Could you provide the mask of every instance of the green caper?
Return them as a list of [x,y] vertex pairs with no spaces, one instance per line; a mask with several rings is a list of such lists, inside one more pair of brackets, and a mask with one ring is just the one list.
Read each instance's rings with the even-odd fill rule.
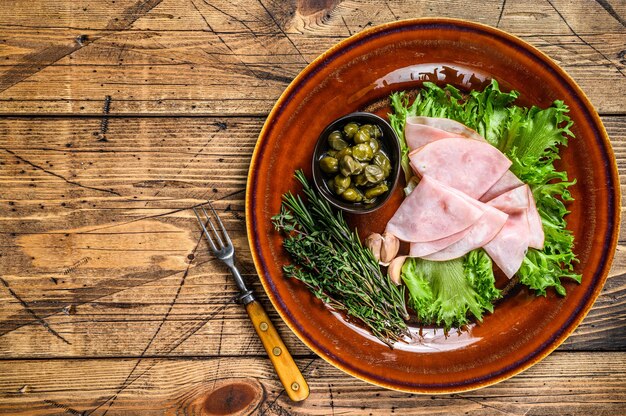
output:
[[332,137],[332,139],[343,139],[343,136],[341,132],[342,131],[336,130],[332,132],[331,132],[328,137],[329,141]]
[[354,187],[350,187],[344,191],[341,195],[341,197],[345,200],[349,202],[360,202],[363,198],[362,194],[355,188]]
[[343,130],[345,134],[348,138],[352,139],[353,137],[356,133],[358,131],[359,127],[356,123],[352,122],[347,124],[346,124],[343,129]]
[[352,156],[352,149],[351,147],[347,147],[337,152],[335,156],[336,159],[341,160],[344,156],[349,155],[347,156]]
[[338,152],[339,151],[333,150],[328,150],[327,152],[326,150],[326,155],[332,157],[336,158],[336,156]]
[[377,139],[381,137],[382,136],[382,132],[379,126],[377,125],[367,125],[369,126],[370,136],[373,138]]
[[351,181],[350,177],[348,177],[340,175],[336,175],[333,180],[332,188],[334,193],[337,195],[342,195],[350,185]]
[[374,154],[378,152],[380,149],[381,145],[380,141],[377,140],[372,138],[368,143],[372,149]]
[[367,184],[369,182],[368,181],[364,173],[364,172],[361,173],[353,177],[353,181],[356,186],[363,186]]
[[387,178],[391,172],[391,163],[388,157],[383,153],[379,151],[379,152],[375,153],[371,161],[372,163],[373,164],[379,166],[383,172],[384,176],[384,178]]
[[376,184],[380,182],[384,179],[384,174],[382,170],[379,166],[375,165],[368,165],[364,170],[363,174],[366,178],[368,182],[372,184]]
[[339,168],[342,175],[345,176],[357,175],[362,172],[362,167],[360,163],[355,160],[352,156],[346,155],[339,162]]
[[388,186],[384,183],[383,183],[371,188],[369,188],[365,190],[365,198],[367,199],[371,199],[381,195],[388,191]]
[[357,160],[362,162],[371,160],[374,154],[372,149],[368,143],[362,143],[357,145],[352,148],[352,154],[353,158]]
[[328,143],[331,148],[338,151],[348,147],[348,143],[343,139],[340,132],[336,131],[332,133],[331,133],[328,138]]
[[353,138],[353,139],[356,144],[365,143],[369,142],[371,139],[369,129],[368,129],[361,127],[355,134]]
[[320,168],[323,172],[328,173],[334,173],[338,172],[339,168],[339,162],[336,158],[328,156],[324,156],[319,162]]

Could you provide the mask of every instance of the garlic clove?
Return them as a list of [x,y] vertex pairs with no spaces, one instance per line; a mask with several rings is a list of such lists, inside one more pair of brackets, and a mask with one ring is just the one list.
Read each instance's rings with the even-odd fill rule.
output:
[[392,261],[396,256],[399,250],[400,242],[398,238],[394,235],[390,233],[386,232],[382,234],[382,245],[380,251],[380,256],[379,258],[382,263],[388,263]]
[[398,256],[392,260],[389,264],[388,269],[388,274],[393,283],[397,285],[401,285],[401,273],[402,267],[407,257],[408,256]]
[[381,256],[381,250],[383,243],[383,237],[377,233],[373,233],[367,237],[364,242],[365,246],[371,250],[376,260],[380,262]]

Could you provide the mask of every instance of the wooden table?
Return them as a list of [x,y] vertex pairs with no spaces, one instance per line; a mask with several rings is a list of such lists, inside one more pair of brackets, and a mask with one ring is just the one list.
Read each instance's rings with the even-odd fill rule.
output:
[[[501,384],[473,392],[431,397],[388,391],[347,376],[313,354],[288,329],[273,310],[258,282],[254,286],[311,386],[311,398],[299,404],[289,402],[242,307],[232,302],[237,292],[231,277],[210,255],[188,208],[209,198],[215,201],[234,237],[244,278],[257,282],[245,234],[244,192],[251,153],[267,113],[290,80],[320,53],[341,40],[370,26],[399,19],[426,16],[461,17],[496,26],[515,34],[547,53],[570,73],[594,103],[611,137],[620,169],[626,169],[626,2],[611,0],[548,0],[452,2],[223,0],[0,1],[0,344],[0,412],[11,414],[93,414],[200,413],[216,407],[256,414],[409,414],[614,415],[626,413],[626,253],[620,244],[610,277],[594,307],[580,327],[559,349],[533,368]],[[109,115],[102,116],[107,95]]]

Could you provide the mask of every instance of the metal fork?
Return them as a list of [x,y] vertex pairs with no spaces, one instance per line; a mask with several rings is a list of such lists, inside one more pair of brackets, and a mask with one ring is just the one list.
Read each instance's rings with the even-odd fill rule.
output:
[[194,213],[202,228],[211,250],[215,256],[228,266],[240,291],[239,301],[243,303],[257,333],[284,388],[291,400],[298,401],[306,399],[309,394],[309,387],[286,347],[262,306],[255,298],[253,292],[248,289],[235,263],[235,249],[223,223],[210,202],[208,202],[212,215],[207,212],[204,207],[199,206],[205,219],[203,222],[197,208],[193,208]]

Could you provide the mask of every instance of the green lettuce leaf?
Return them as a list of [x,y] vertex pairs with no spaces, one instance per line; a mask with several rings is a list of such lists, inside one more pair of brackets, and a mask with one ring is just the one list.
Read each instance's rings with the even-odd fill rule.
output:
[[475,250],[462,258],[443,262],[436,262],[415,258],[408,258],[402,268],[401,277],[409,291],[409,306],[414,309],[419,320],[426,324],[432,323],[443,326],[447,330],[454,326],[459,327],[469,322],[469,314],[481,322],[485,310],[493,312],[493,301],[500,296],[500,291],[496,289],[491,260],[482,250]]
[[495,287],[495,279],[493,271],[493,267],[491,259],[483,249],[480,249],[472,251],[465,256],[464,261],[464,270],[466,278],[475,290],[478,296],[478,300],[482,308],[493,313],[493,301],[501,297],[501,291]]

